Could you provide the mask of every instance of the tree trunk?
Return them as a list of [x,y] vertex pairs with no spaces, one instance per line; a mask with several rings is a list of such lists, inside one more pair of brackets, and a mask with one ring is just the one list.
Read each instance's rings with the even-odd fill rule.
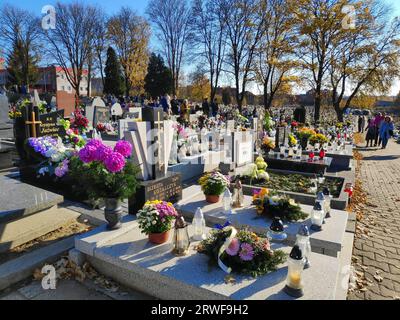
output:
[[338,121],[339,122],[343,122],[343,117],[344,109],[340,108],[340,104],[336,103],[334,103],[334,108],[337,115]]
[[315,111],[314,118],[315,123],[317,123],[320,119],[320,114],[321,100],[322,102],[321,95],[321,87],[322,86],[318,85],[315,93],[314,104]]

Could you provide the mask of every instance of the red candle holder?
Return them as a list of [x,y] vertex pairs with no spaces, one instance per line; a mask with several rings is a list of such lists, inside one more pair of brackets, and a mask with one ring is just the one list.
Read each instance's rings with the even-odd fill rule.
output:
[[325,150],[323,149],[321,149],[319,153],[319,157],[321,161],[322,160],[325,158],[326,154]]
[[313,161],[315,156],[315,154],[312,150],[309,154],[309,157],[310,161]]

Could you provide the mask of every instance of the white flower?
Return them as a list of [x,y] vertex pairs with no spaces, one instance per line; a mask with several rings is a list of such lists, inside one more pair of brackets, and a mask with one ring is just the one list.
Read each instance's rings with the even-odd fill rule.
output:
[[157,221],[153,220],[152,224],[155,225],[157,224]]

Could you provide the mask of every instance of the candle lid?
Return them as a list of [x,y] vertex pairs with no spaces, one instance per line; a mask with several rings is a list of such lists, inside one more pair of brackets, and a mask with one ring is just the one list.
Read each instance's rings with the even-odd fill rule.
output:
[[322,209],[321,203],[320,202],[316,202],[313,209],[316,210],[321,211]]
[[299,261],[303,259],[303,255],[302,250],[298,247],[300,246],[296,245],[292,248],[290,255],[290,258],[294,260],[299,260]]
[[283,232],[284,230],[284,226],[282,221],[279,217],[275,217],[270,227],[270,230],[276,232]]
[[301,225],[298,231],[298,235],[304,236],[308,236],[306,237],[310,236],[310,234],[309,229],[307,225],[303,224],[304,225]]
[[330,191],[328,187],[324,187],[323,192],[324,195],[329,196],[330,196]]
[[180,216],[176,218],[175,225],[175,229],[182,229],[186,227],[187,227],[187,225],[185,221],[183,216]]

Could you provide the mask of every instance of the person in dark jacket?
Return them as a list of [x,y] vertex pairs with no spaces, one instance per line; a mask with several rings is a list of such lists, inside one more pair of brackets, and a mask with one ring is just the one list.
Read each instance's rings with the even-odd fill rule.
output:
[[217,113],[218,115],[219,107],[217,102],[217,98],[216,100],[215,98],[211,105],[212,111],[213,118],[214,117],[216,117]]
[[208,117],[209,117],[210,109],[209,102],[208,104],[208,99],[206,98],[203,100],[202,107],[203,114],[207,116]]

